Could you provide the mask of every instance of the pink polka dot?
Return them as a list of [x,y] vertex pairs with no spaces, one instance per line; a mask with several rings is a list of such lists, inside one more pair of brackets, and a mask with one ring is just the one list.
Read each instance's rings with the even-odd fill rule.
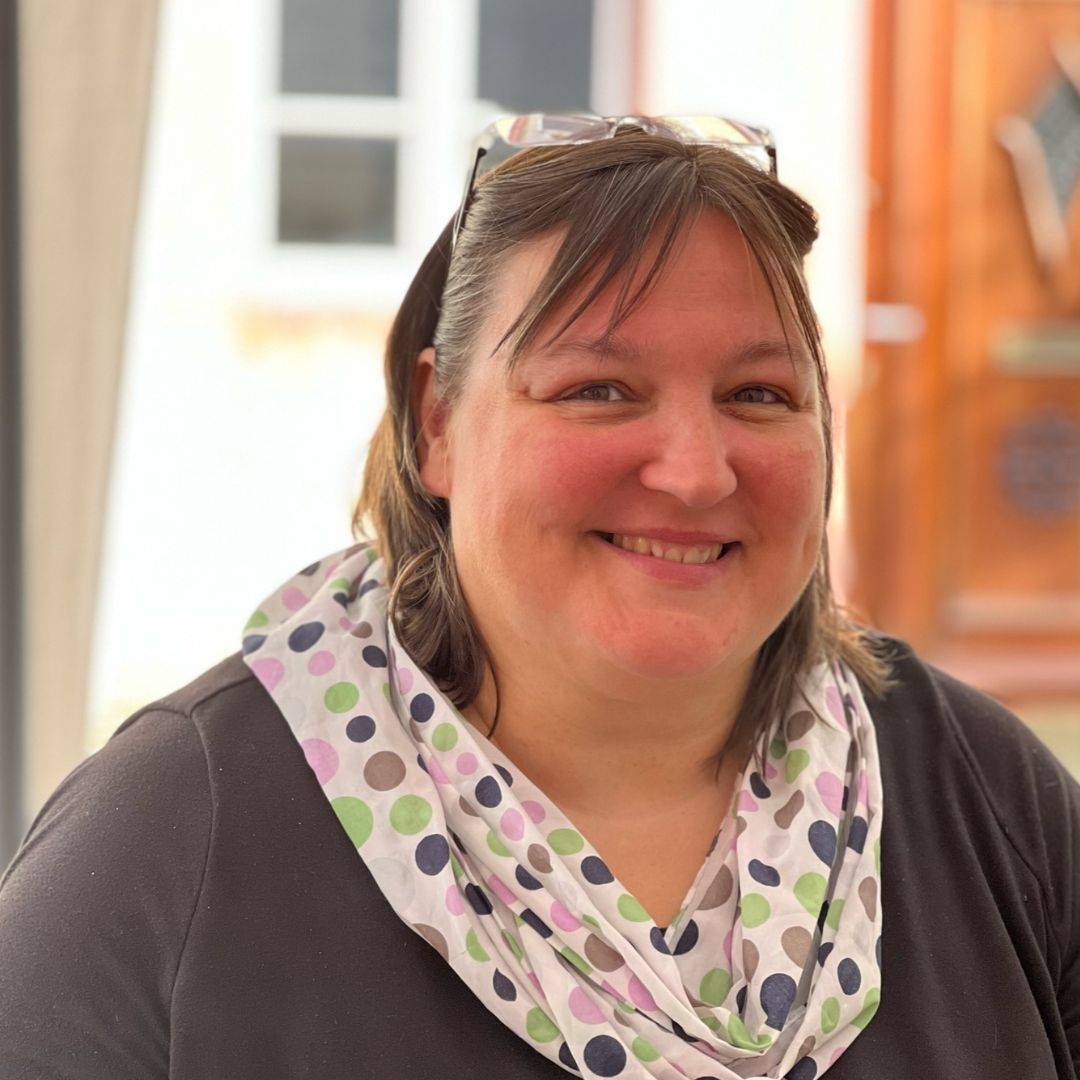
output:
[[342,630],[351,631],[357,624],[355,623],[346,616],[341,616],[339,620],[339,625]]
[[455,882],[447,888],[445,895],[445,905],[449,913],[454,916],[461,915],[464,911],[464,899],[458,886]]
[[826,688],[825,697],[826,704],[829,711],[842,727],[846,725],[845,717],[842,700],[839,690],[834,686],[830,686]]
[[758,805],[752,796],[750,792],[744,790],[740,792],[738,803],[738,809],[741,811],[757,811]]
[[569,996],[569,1007],[573,1016],[580,1021],[587,1024],[598,1024],[604,1022],[605,1017],[597,1005],[589,997],[581,987],[574,987]]
[[515,841],[521,840],[524,834],[524,821],[520,812],[516,809],[510,808],[505,811],[500,820],[500,827],[503,834],[509,839]]
[[470,752],[464,752],[457,757],[456,765],[458,772],[464,775],[470,775],[476,771],[478,764],[476,756]]
[[652,995],[636,975],[631,974],[628,985],[628,991],[631,1002],[640,1009],[648,1011],[654,1011],[658,1008]]
[[862,802],[864,806],[868,806],[868,786],[867,775],[864,769],[859,776],[857,801]]
[[618,1001],[625,1002],[626,998],[609,982],[605,979],[601,983],[602,988],[606,990],[610,994],[615,997]]
[[320,650],[311,656],[307,665],[309,673],[315,676],[323,675],[334,668],[336,661],[334,655],[327,650]]
[[305,606],[308,602],[308,597],[295,586],[291,586],[283,592],[281,599],[284,605],[289,611],[296,611]]
[[341,563],[340,559],[338,562],[333,563],[327,567],[324,573],[323,581],[326,582],[334,575]]
[[765,766],[764,778],[769,781],[779,775],[779,771],[772,762],[766,761]]
[[284,674],[284,667],[279,660],[272,658],[267,658],[254,661],[250,666],[258,679],[268,691],[273,691],[280,681]]
[[502,880],[497,876],[493,874],[487,878],[487,883],[496,896],[505,904],[509,906],[515,899],[514,895]]
[[450,780],[438,761],[434,756],[425,761],[429,773],[434,781],[438,784],[449,784]]
[[414,676],[411,670],[400,666],[397,670],[397,679],[402,693],[408,693],[412,688]]
[[521,805],[533,822],[537,824],[541,823],[546,817],[546,812],[542,805],[534,800],[522,800]]
[[320,784],[325,785],[338,771],[339,761],[337,751],[326,741],[319,739],[308,739],[300,743],[308,763],[315,773]]
[[839,777],[829,771],[819,774],[815,782],[817,790],[827,808],[838,816],[841,812],[843,797],[843,784]]
[[829,1067],[836,1063],[836,1062],[848,1047],[844,1046],[837,1049],[832,1055],[830,1059]]
[[550,917],[557,927],[565,931],[573,931],[579,929],[582,924],[559,900],[554,900],[549,909]]
[[530,979],[538,993],[546,1000],[546,996],[543,993],[542,988],[536,975],[533,971],[527,973],[529,979]]

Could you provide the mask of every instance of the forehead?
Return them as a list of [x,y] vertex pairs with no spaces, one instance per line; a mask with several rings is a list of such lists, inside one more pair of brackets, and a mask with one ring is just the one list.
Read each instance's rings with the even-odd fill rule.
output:
[[[750,248],[733,221],[719,212],[707,210],[682,230],[642,300],[620,324],[617,333],[621,344],[603,351],[632,359],[632,353],[723,340],[738,348],[762,340],[785,341],[784,326],[764,276]],[[564,348],[594,350],[615,313],[620,289],[626,287],[626,298],[632,297],[644,282],[658,254],[663,233],[657,229],[647,241],[639,264],[627,288],[625,270],[616,276],[551,346],[548,341],[588,294],[603,268],[599,267],[548,312],[529,348],[517,362],[538,358]],[[521,243],[505,258],[482,335],[482,355],[488,355],[533,296],[565,236],[564,229]],[[797,361],[809,361],[799,328],[789,320],[786,333]],[[500,351],[504,358],[510,346],[504,344]]]

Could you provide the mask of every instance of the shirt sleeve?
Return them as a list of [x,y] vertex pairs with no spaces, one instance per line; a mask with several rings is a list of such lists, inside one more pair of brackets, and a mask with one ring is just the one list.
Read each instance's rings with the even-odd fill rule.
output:
[[66,777],[42,807],[0,881],[0,1076],[41,1080],[165,1080],[169,1071],[169,1011],[173,983],[201,886],[213,819],[206,758],[200,735],[189,716],[152,707],[129,718],[99,751],[85,760]]

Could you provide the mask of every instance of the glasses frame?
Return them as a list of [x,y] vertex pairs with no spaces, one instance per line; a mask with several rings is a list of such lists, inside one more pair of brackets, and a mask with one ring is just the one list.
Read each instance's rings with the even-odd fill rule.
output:
[[766,171],[774,178],[778,177],[777,154],[774,138],[768,128],[721,116],[600,116],[582,113],[550,114],[531,113],[498,117],[486,126],[477,138],[475,151],[453,227],[450,252],[452,258],[474,192],[477,172],[481,161],[498,141],[523,149],[531,146],[579,144],[613,138],[621,127],[630,124],[651,134],[672,137],[689,144],[716,145],[739,153],[760,168],[760,154],[764,152],[768,163]]

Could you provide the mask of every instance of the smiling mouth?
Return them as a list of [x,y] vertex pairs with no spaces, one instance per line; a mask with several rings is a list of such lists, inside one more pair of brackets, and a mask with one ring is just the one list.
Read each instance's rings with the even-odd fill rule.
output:
[[[683,564],[681,559],[667,559],[663,554],[658,555],[654,552],[642,552],[634,548],[628,548],[614,542],[614,533],[597,531],[595,534],[608,543],[622,550],[649,556]],[[736,546],[738,542],[729,542],[721,545],[718,555],[713,559],[706,560],[707,562],[718,561]],[[661,547],[671,547],[675,545],[664,545],[657,543]],[[684,545],[683,548],[688,548],[692,545]]]

